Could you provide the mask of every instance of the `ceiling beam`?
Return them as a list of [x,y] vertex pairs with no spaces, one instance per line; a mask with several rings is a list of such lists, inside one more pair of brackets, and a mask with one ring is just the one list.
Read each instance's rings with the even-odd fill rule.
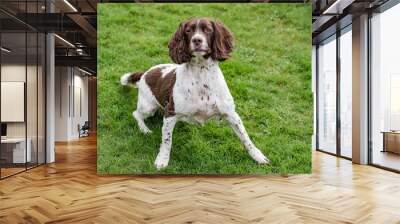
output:
[[97,65],[97,59],[93,57],[87,56],[55,56],[55,65],[58,66],[72,66],[83,67],[87,67],[94,71],[96,71]]
[[95,46],[96,44],[97,32],[95,28],[88,22],[86,18],[79,14],[75,14],[75,13],[73,14],[68,14],[67,16],[79,26],[81,27],[84,32],[88,35],[87,41],[91,46]]
[[46,32],[53,32],[74,31],[80,31],[83,29],[74,21],[64,14],[58,13],[17,13],[16,18],[34,28],[41,31]]
[[356,0],[337,0],[333,2],[321,13],[324,14],[331,14],[333,15],[338,14],[342,14],[345,8],[346,8],[354,2]]

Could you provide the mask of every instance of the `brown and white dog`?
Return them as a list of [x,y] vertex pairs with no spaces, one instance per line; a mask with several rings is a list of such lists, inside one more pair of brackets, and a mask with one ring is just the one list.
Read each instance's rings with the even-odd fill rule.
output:
[[193,122],[202,124],[211,118],[217,117],[226,119],[237,135],[252,158],[262,165],[270,162],[267,158],[251,141],[239,116],[236,112],[234,102],[218,63],[229,58],[233,47],[233,37],[229,29],[220,22],[205,18],[198,18],[181,23],[169,43],[169,55],[176,64],[163,64],[157,65],[144,72],[129,73],[121,76],[121,85],[135,84],[139,88],[137,107],[132,116],[137,120],[138,126],[143,133],[152,133],[143,121],[153,115],[158,108],[163,108],[164,114],[162,133],[162,140],[159,152],[155,161],[156,168],[160,169],[167,166],[169,161],[172,141],[172,135],[174,127],[177,121]]

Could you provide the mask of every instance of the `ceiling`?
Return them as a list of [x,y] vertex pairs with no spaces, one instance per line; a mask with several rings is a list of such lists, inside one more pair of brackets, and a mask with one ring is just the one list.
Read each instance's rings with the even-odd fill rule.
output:
[[[57,34],[55,40],[56,66],[77,66],[88,71],[93,74],[97,73],[96,69],[97,43],[97,12],[96,12],[98,0],[36,0],[32,1],[20,0],[0,0],[0,22],[4,40],[3,39],[2,45],[13,50],[8,54],[9,58],[26,55],[25,48],[25,31],[39,33],[49,32]],[[28,43],[27,48],[28,56],[35,53],[38,49],[32,44]],[[28,35],[28,42],[31,40],[30,35]]]
[[367,13],[377,8],[387,2],[389,0],[312,0],[312,31],[313,43],[315,44],[336,32],[337,29],[341,29],[351,23],[353,17],[356,17],[363,13]]

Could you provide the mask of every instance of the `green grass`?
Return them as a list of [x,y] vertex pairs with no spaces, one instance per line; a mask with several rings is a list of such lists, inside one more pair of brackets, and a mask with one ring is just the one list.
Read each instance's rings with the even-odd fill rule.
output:
[[[98,9],[98,161],[97,168],[99,173],[120,174],[141,174],[158,173],[181,174],[226,174],[309,173],[311,169],[312,100],[311,85],[311,9],[309,4],[99,4]],[[255,145],[267,155],[271,162],[268,166],[259,165],[253,161],[227,124],[213,121],[201,126],[179,122],[174,131],[172,150],[169,166],[158,172],[153,165],[161,140],[162,113],[145,121],[154,134],[143,136],[131,115],[136,107],[138,89],[122,87],[119,83],[119,79],[122,74],[131,71],[144,71],[154,65],[172,62],[168,55],[167,44],[180,22],[192,17],[206,17],[217,18],[230,28],[235,37],[235,49],[230,60],[220,64],[231,92],[235,100],[237,111],[241,117],[249,134]]]

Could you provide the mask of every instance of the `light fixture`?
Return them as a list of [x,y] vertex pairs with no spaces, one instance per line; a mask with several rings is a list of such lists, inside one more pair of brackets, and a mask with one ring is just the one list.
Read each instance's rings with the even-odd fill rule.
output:
[[68,45],[73,48],[75,48],[75,45],[74,45],[65,39],[60,36],[56,34],[54,34],[55,36],[56,37]]
[[74,12],[78,12],[78,10],[69,2],[67,1],[69,0],[63,0],[65,4],[67,4]]
[[77,54],[81,56],[87,56],[88,55],[87,52],[86,52],[81,48],[77,48],[76,51]]
[[90,76],[92,76],[92,74],[87,71],[82,69],[78,67],[78,71],[79,70],[84,73]]
[[12,51],[6,48],[2,47],[0,48],[2,52],[3,51],[7,53],[10,53]]

